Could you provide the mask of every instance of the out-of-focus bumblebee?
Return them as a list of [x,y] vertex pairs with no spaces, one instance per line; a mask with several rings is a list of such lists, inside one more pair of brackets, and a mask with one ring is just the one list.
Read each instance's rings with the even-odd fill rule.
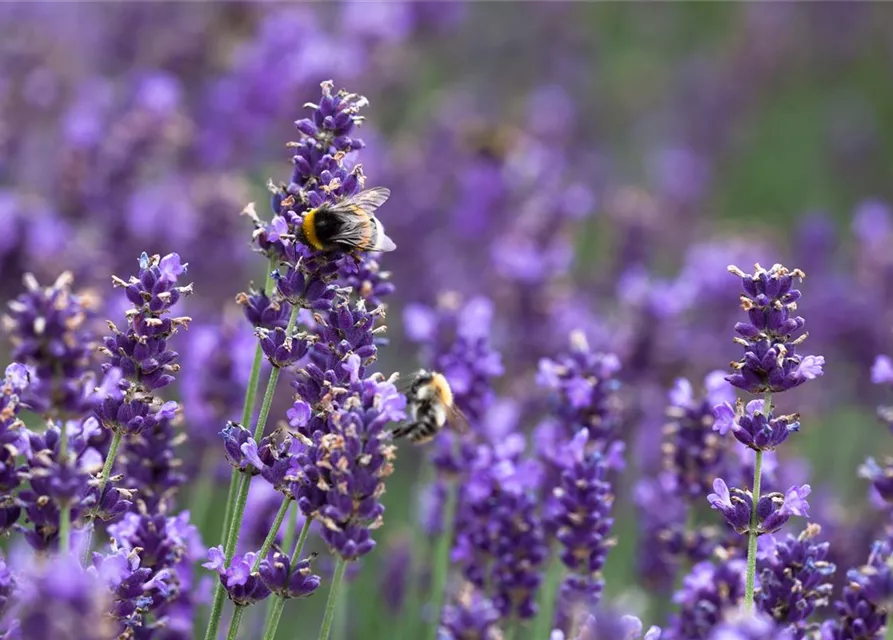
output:
[[390,190],[382,186],[366,190],[335,203],[325,203],[319,207],[310,210],[304,215],[301,231],[301,241],[319,251],[393,251],[397,247],[385,233],[383,225],[374,215],[375,211],[384,204],[390,194]]
[[417,444],[422,444],[432,439],[447,424],[460,433],[468,431],[468,422],[466,417],[454,402],[454,396],[446,378],[440,373],[422,370],[417,373],[407,394],[407,410],[410,420],[393,430],[393,436],[398,437],[408,436],[410,440]]

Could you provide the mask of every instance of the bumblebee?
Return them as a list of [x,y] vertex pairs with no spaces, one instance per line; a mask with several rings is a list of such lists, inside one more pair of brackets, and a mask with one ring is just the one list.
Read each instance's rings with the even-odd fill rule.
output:
[[439,433],[447,424],[460,433],[468,432],[468,422],[466,417],[454,402],[454,396],[446,378],[440,373],[422,370],[417,373],[407,394],[407,409],[409,416],[409,421],[393,430],[394,437],[408,436],[411,441],[417,444],[422,444],[430,440]]
[[374,215],[375,211],[384,204],[390,194],[390,190],[383,187],[376,187],[364,191],[335,203],[325,203],[319,207],[309,210],[304,216],[301,228],[301,241],[319,251],[393,251],[397,247],[385,233],[383,225]]

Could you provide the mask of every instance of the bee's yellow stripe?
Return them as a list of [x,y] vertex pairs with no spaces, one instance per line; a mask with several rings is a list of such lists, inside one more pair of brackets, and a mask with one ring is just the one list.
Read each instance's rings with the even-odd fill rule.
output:
[[452,407],[453,403],[453,394],[446,377],[439,373],[434,373],[431,380],[431,383],[435,390],[440,400],[448,407]]
[[302,226],[302,230],[305,237],[312,247],[317,250],[322,250],[323,246],[320,242],[315,229],[314,220],[317,213],[318,209],[312,209],[304,215]]

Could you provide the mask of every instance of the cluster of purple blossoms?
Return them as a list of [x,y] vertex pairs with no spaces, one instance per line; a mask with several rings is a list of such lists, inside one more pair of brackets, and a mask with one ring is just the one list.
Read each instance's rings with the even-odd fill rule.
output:
[[8,313],[3,319],[3,324],[13,346],[11,357],[15,361],[31,367],[31,382],[25,400],[33,412],[45,414],[52,408],[66,414],[79,415],[84,412],[85,380],[90,361],[94,336],[90,326],[95,301],[88,295],[72,292],[73,275],[65,271],[51,286],[41,287],[33,275],[25,274],[24,281],[26,291],[8,305]]
[[15,524],[21,513],[21,503],[14,493],[20,486],[19,464],[17,458],[27,444],[27,440],[22,433],[24,426],[17,417],[22,408],[21,398],[29,383],[29,373],[23,365],[15,363],[6,367],[5,376],[0,391],[0,531],[6,532]]
[[893,592],[893,570],[891,570],[891,549],[889,541],[878,541],[873,546],[867,562],[864,566],[848,571],[847,580],[841,599],[834,602],[834,608],[837,618],[825,621],[821,627],[821,640],[851,640],[880,638],[888,624],[888,613]]
[[829,548],[828,542],[816,542],[815,538],[822,529],[817,525],[810,523],[799,536],[788,536],[784,541],[778,542],[773,535],[761,537],[761,556],[758,560],[759,586],[755,599],[757,606],[780,626],[784,627],[794,638],[803,638],[812,628],[808,621],[815,611],[828,605],[832,589],[831,579],[837,567],[826,560]]
[[501,616],[508,618],[515,615],[522,619],[533,618],[537,612],[535,599],[541,580],[541,568],[548,555],[544,523],[538,507],[542,478],[541,465],[534,459],[522,459],[525,445],[523,437],[518,436],[498,445],[480,445],[460,494],[455,526],[456,538],[450,559],[460,565],[466,580],[488,595]]
[[567,446],[559,482],[552,492],[557,504],[552,516],[556,539],[561,546],[560,559],[569,572],[562,586],[562,599],[567,603],[592,607],[598,604],[604,584],[601,573],[609,549],[614,543],[607,537],[614,520],[609,515],[614,498],[606,478],[609,469],[598,451],[587,451],[589,436],[587,429],[581,429]]
[[[25,512],[25,523],[17,526],[29,544],[36,550],[45,551],[59,544],[61,510],[68,508],[72,522],[76,522],[88,511],[95,511],[104,519],[117,516],[130,506],[129,491],[116,495],[112,504],[98,505],[98,490],[93,481],[93,475],[102,468],[103,458],[99,451],[90,446],[90,441],[99,428],[95,419],[89,418],[80,422],[71,422],[50,426],[42,433],[24,432],[22,443],[22,451],[26,463],[19,471],[20,477],[25,483],[18,495],[18,503]],[[66,429],[67,445],[63,441],[61,430]]]
[[731,365],[736,372],[727,378],[732,385],[753,394],[787,391],[823,374],[824,357],[797,354],[797,347],[806,339],[807,333],[797,335],[806,323],[802,317],[794,315],[801,292],[793,287],[795,278],[803,279],[806,275],[798,269],[789,270],[777,263],[767,270],[756,264],[753,275],[731,265],[728,271],[741,279],[745,293],[741,297],[741,307],[748,315],[748,322],[737,322],[734,329],[738,335],[734,340],[745,349],[744,357]]
[[722,620],[725,612],[736,609],[743,600],[745,585],[744,575],[746,563],[744,559],[720,551],[717,563],[706,561],[696,564],[683,580],[681,589],[673,596],[673,602],[679,606],[679,613],[672,614],[668,626],[661,637],[665,640],[707,640],[714,629]]
[[[116,597],[123,613],[133,606],[141,615],[150,614],[153,623],[141,622],[141,631],[163,630],[174,638],[190,638],[193,630],[195,608],[198,598],[193,577],[193,566],[206,553],[198,530],[189,521],[188,511],[175,516],[169,516],[162,512],[151,513],[140,507],[139,511],[126,513],[123,518],[108,528],[114,551],[127,554],[131,561],[125,569],[120,559],[116,561],[121,572],[117,578]],[[125,627],[133,619],[121,618]],[[99,559],[94,553],[94,565]]]
[[28,640],[40,638],[51,638],[89,640],[106,640],[118,636],[115,621],[108,614],[114,605],[112,596],[105,587],[102,579],[92,568],[84,569],[73,555],[54,555],[47,558],[35,558],[15,572],[14,580],[4,562],[0,572],[0,589],[8,601],[13,591],[12,602],[0,624],[5,633],[3,637],[12,640]]
[[569,638],[560,630],[553,630],[548,640],[592,640],[598,640],[604,638],[610,638],[618,640],[660,640],[663,631],[657,626],[650,626],[643,636],[644,625],[640,619],[631,615],[618,615],[613,611],[601,608],[593,613],[587,614],[576,634]]
[[620,408],[617,394],[620,385],[616,377],[621,365],[619,360],[614,354],[591,351],[583,332],[572,332],[570,342],[570,350],[556,359],[542,359],[539,364],[538,384],[552,391],[551,412],[568,430],[567,436],[572,436],[578,429],[587,429],[593,442],[598,442],[604,446],[613,440],[620,422]]
[[146,429],[151,430],[173,418],[178,406],[173,402],[163,403],[152,393],[174,382],[174,375],[179,369],[177,352],[169,350],[168,341],[180,327],[188,325],[189,317],[169,317],[171,310],[182,297],[192,293],[191,286],[175,286],[186,268],[177,254],[149,256],[144,252],[139,259],[140,273],[128,281],[113,277],[114,285],[124,288],[128,300],[134,307],[126,312],[127,330],[123,332],[110,322],[111,336],[105,338],[102,350],[109,360],[102,366],[107,378],[105,386],[106,395],[97,405],[94,411],[101,425],[115,433],[135,435]]
[[684,378],[677,380],[669,396],[670,403],[666,411],[668,421],[663,429],[664,439],[662,447],[665,471],[672,479],[671,483],[685,496],[686,501],[701,500],[709,490],[713,481],[726,470],[729,448],[726,441],[717,436],[714,430],[714,406],[734,400],[734,393],[724,379],[724,373],[715,370],[705,377],[702,394],[696,396],[692,384]]
[[470,584],[463,587],[454,604],[445,607],[440,622],[440,637],[446,640],[463,640],[467,638],[475,638],[481,640],[500,640],[503,636],[499,627],[500,613],[496,606],[477,589]]
[[405,419],[405,397],[398,392],[392,380],[386,380],[379,373],[364,377],[364,365],[359,355],[353,353],[342,363],[329,363],[325,369],[313,363],[306,365],[296,384],[298,398],[290,415],[292,427],[306,443],[296,457],[301,471],[293,492],[304,515],[318,520],[323,526],[322,536],[336,555],[346,560],[355,560],[371,551],[376,546],[370,532],[381,525],[384,508],[380,500],[385,489],[384,480],[392,473],[395,450],[389,443],[390,435],[386,425]]
[[807,516],[809,505],[805,498],[812,491],[809,485],[794,485],[783,494],[779,492],[770,492],[760,496],[756,509],[755,530],[752,515],[754,511],[752,491],[735,488],[729,488],[723,480],[718,477],[713,484],[714,493],[708,494],[707,499],[713,509],[720,511],[729,525],[739,533],[755,532],[757,535],[778,532],[792,516]]

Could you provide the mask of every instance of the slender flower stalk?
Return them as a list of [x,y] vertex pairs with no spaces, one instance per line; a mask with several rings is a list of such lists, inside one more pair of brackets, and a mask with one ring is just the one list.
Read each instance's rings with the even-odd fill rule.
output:
[[748,537],[744,605],[746,612],[753,612],[757,556],[757,536],[775,530],[792,515],[803,515],[808,506],[803,499],[809,492],[808,485],[792,488],[784,498],[766,500],[761,494],[763,453],[774,449],[800,428],[797,415],[775,417],[772,412],[772,393],[787,391],[823,374],[824,357],[798,354],[796,349],[807,337],[806,332],[799,335],[806,321],[795,314],[801,292],[793,287],[795,280],[806,276],[799,269],[789,270],[777,263],[767,270],[757,264],[752,275],[732,265],[727,270],[741,279],[744,292],[740,297],[742,309],[748,314],[748,321],[735,324],[735,342],[744,348],[744,357],[731,365],[735,372],[725,379],[733,386],[752,394],[764,394],[763,400],[752,401],[742,408],[740,399],[734,408],[727,402],[714,407],[714,429],[722,434],[730,431],[737,440],[755,452],[754,474],[752,491],[728,490],[724,482],[718,478],[713,484],[717,492],[708,497],[712,507],[721,511],[735,529]]
[[545,638],[552,628],[552,624],[555,613],[556,599],[566,572],[565,565],[560,561],[558,553],[554,548],[548,561],[548,569],[541,588],[538,600],[538,607],[539,612],[535,620],[532,637],[539,638]]
[[446,585],[450,563],[450,552],[453,545],[454,531],[458,498],[458,488],[455,481],[448,484],[446,489],[447,493],[443,511],[443,530],[438,538],[434,552],[431,594],[431,611],[432,619],[429,627],[428,640],[436,640],[439,623],[445,599]]
[[347,564],[347,560],[338,557],[326,605],[324,617],[318,638],[318,640],[328,640],[331,632],[336,607]]
[[237,640],[242,616],[246,607],[244,606],[237,605],[234,609],[230,625],[229,631],[227,635],[227,640]]

